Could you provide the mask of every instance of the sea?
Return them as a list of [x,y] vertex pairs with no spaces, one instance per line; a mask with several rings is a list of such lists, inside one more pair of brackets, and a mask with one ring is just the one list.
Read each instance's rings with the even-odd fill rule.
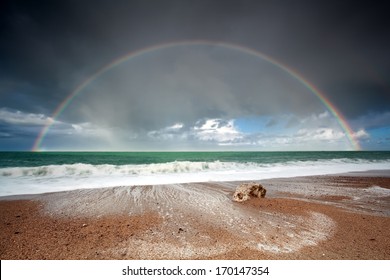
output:
[[194,182],[233,181],[258,180],[276,178],[315,175],[320,175],[377,170],[390,170],[390,151],[350,151],[320,152],[311,152],[0,152],[0,196],[54,192],[86,188],[96,188],[139,185],[185,183]]

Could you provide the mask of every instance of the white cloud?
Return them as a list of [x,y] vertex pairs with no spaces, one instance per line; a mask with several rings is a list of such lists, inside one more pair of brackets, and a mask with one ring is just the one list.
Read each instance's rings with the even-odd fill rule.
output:
[[370,135],[363,129],[362,129],[358,130],[359,131],[353,133],[352,136],[356,139],[366,139],[370,138]]
[[317,116],[319,117],[317,118],[321,119],[328,118],[330,115],[328,111],[325,111]]
[[192,132],[195,138],[204,141],[213,141],[221,143],[235,141],[239,140],[244,138],[244,135],[238,131],[234,124],[234,120],[225,121],[221,119],[208,119],[202,123],[200,122],[192,128]]
[[30,125],[41,126],[46,125],[50,123],[52,123],[55,121],[50,117],[48,117],[43,114],[27,113],[17,110],[12,110],[5,108],[1,108],[0,111],[0,121],[2,121],[9,124],[16,125]]
[[[314,114],[299,120],[296,126],[290,128],[280,127],[276,127],[270,130],[266,126],[262,131],[258,131],[250,133],[243,133],[235,123],[234,119],[225,120],[220,118],[214,118],[199,120],[191,126],[187,126],[179,122],[161,129],[148,132],[148,137],[163,141],[187,141],[201,145],[204,144],[211,144],[233,148],[248,149],[280,150],[298,149],[302,150],[319,149],[335,149],[350,148],[350,144],[344,131],[340,128],[338,123],[326,112],[320,114],[314,115]],[[357,138],[368,137],[368,134],[363,130],[359,130],[355,136]],[[286,122],[285,116],[281,119]]]
[[294,138],[301,141],[324,140],[329,141],[333,141],[338,140],[345,137],[344,133],[338,130],[336,130],[332,128],[326,127],[328,128],[318,128],[313,130],[309,129],[300,129],[297,133]]
[[[0,121],[10,125],[17,129],[34,129],[36,134],[47,124],[51,124],[48,136],[58,140],[75,141],[71,143],[84,145],[92,141],[108,147],[119,147],[125,149],[132,147],[133,143],[141,143],[142,147],[148,147],[150,140],[179,144],[186,147],[193,145],[197,147],[208,146],[223,146],[240,149],[286,150],[301,149],[336,149],[351,148],[345,133],[334,118],[327,112],[309,115],[305,118],[297,119],[295,125],[287,127],[282,125],[288,123],[289,118],[282,114],[280,118],[274,117],[275,123],[282,123],[271,127],[263,125],[261,130],[243,133],[234,119],[211,118],[199,120],[191,124],[185,124],[179,121],[160,129],[150,131],[145,134],[138,134],[132,131],[117,127],[109,127],[89,122],[74,123],[55,120],[43,114],[36,114],[2,108],[0,112]],[[371,137],[363,128],[351,134],[356,139],[367,139]],[[8,137],[10,132],[1,132],[0,137]]]
[[29,131],[33,134],[38,135],[40,130],[45,126],[50,125],[50,128],[46,136],[54,137],[58,142],[60,146],[64,136],[68,137],[66,141],[76,144],[79,140],[86,139],[100,140],[108,143],[112,142],[112,140],[120,132],[114,129],[99,126],[90,122],[76,123],[65,122],[56,120],[43,114],[28,113],[17,110],[13,110],[5,108],[0,108],[0,122],[7,124],[12,132],[9,133],[1,132],[0,137],[11,137],[13,133],[14,135],[21,131]]
[[198,120],[194,125],[186,127],[183,123],[179,122],[167,127],[157,130],[150,131],[146,134],[151,138],[159,140],[188,140],[202,142],[213,142],[219,145],[227,145],[234,144],[240,145],[240,139],[244,139],[244,135],[234,126],[234,120],[212,119]]
[[317,149],[326,150],[340,149],[343,147],[348,148],[349,144],[347,141],[343,132],[329,128],[323,128],[313,129],[300,129],[294,133],[288,134],[282,131],[281,131],[272,135],[257,135],[257,139],[252,145],[265,150],[319,150]]
[[175,123],[175,124],[166,128],[167,131],[177,131],[183,128],[184,126],[184,124],[182,123]]

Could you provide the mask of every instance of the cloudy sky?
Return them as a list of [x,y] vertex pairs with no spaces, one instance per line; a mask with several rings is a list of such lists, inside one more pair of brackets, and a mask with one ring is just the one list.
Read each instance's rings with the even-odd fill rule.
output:
[[[360,147],[365,150],[390,150],[390,21],[386,7],[373,1],[228,1],[153,1],[149,0],[105,1],[100,0],[88,1],[28,1],[4,0],[0,6],[0,150],[31,150],[39,139],[39,150],[339,150],[352,150]],[[80,89],[58,115],[54,113],[76,88]],[[310,89],[309,84],[314,86],[333,107],[333,111]],[[135,54],[112,67],[106,66],[129,54]],[[38,138],[44,129],[44,137]]]

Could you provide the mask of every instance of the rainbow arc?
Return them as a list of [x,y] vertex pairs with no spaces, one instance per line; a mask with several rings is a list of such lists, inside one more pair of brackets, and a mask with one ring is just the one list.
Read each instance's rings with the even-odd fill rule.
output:
[[110,62],[81,83],[60,103],[53,113],[47,124],[43,127],[33,144],[32,151],[39,151],[42,143],[50,128],[61,114],[78,95],[82,93],[83,89],[111,69],[131,59],[156,51],[179,46],[195,46],[199,45],[206,46],[215,46],[237,51],[262,59],[270,63],[286,72],[292,77],[298,81],[318,98],[335,118],[344,132],[354,150],[361,150],[360,144],[355,137],[353,131],[345,118],[337,108],[317,87],[306,79],[296,71],[284,64],[271,57],[264,54],[256,50],[243,46],[235,44],[217,41],[201,40],[189,40],[185,41],[181,41],[158,44],[131,52]]

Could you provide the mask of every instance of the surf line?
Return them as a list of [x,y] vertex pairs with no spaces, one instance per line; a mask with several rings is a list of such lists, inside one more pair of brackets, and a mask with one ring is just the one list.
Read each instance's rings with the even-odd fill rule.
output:
[[58,117],[63,112],[76,96],[78,96],[83,90],[85,88],[95,80],[108,71],[125,62],[133,58],[156,51],[181,46],[207,46],[220,47],[236,51],[242,52],[246,54],[251,55],[266,61],[288,73],[292,77],[298,81],[318,98],[332,115],[335,117],[350,143],[355,150],[361,150],[359,142],[355,139],[353,130],[352,130],[344,116],[340,112],[320,90],[296,71],[273,58],[258,51],[241,45],[219,41],[201,40],[185,40],[165,43],[154,45],[133,51],[110,62],[81,83],[60,103],[48,120],[47,124],[43,127],[33,144],[31,151],[39,151],[42,143],[50,128]]

